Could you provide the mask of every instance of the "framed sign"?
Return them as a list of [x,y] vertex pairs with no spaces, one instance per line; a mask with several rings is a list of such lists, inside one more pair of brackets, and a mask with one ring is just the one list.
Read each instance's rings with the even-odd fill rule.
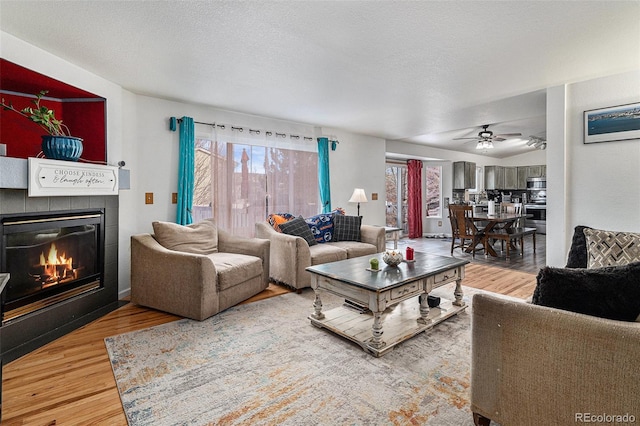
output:
[[584,113],[584,144],[592,143],[615,141],[634,139],[640,139],[640,103],[635,103],[624,105],[586,111]]
[[32,197],[43,196],[68,196],[91,195],[118,195],[118,167],[112,166],[89,164],[39,158],[28,158],[29,179],[28,188],[28,196]]

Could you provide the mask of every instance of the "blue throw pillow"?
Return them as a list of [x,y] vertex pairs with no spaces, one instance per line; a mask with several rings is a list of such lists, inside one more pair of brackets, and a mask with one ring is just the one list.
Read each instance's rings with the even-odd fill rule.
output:
[[333,241],[334,225],[334,214],[343,215],[344,211],[341,209],[337,209],[329,213],[322,213],[305,219],[315,239],[319,243],[324,243]]

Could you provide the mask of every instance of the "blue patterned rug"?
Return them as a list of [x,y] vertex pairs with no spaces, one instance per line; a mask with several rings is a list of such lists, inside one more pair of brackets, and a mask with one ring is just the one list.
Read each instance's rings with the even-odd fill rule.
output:
[[[360,347],[325,330],[312,326],[306,316],[312,312],[313,290],[307,289],[301,294],[292,293],[235,307],[203,322],[182,320],[105,339],[108,352],[126,416],[130,425],[466,425],[473,425],[469,404],[470,364],[470,309],[399,345],[379,359],[364,352]],[[323,300],[325,310],[343,303],[338,297],[326,296]],[[433,291],[434,295],[452,297],[452,284]],[[468,304],[475,290],[465,287],[465,300]]]

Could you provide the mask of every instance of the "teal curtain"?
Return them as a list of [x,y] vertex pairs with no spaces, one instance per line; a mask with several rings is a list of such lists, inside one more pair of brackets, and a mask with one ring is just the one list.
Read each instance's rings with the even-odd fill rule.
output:
[[178,176],[177,218],[176,223],[183,225],[187,225],[193,223],[192,214],[193,195],[194,187],[195,161],[195,127],[193,118],[187,117],[183,117],[180,121],[179,165]]
[[329,213],[331,209],[330,181],[329,164],[329,140],[325,137],[320,137],[317,142],[318,144],[318,152],[319,156],[318,161],[318,172],[319,192],[322,208],[322,213]]

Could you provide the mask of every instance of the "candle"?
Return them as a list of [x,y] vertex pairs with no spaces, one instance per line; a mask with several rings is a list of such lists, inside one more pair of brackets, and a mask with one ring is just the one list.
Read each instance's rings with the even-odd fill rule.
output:
[[377,258],[374,258],[370,259],[370,266],[372,270],[378,270],[379,266],[379,262]]
[[406,260],[414,260],[414,249],[410,247],[407,247],[406,250],[406,254],[405,256]]

